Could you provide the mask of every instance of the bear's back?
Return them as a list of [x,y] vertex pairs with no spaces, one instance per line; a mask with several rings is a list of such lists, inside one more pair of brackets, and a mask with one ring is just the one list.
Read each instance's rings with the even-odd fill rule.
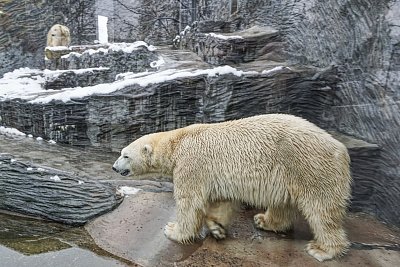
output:
[[310,164],[314,161],[328,161],[340,157],[345,161],[349,161],[346,147],[341,143],[332,137],[329,133],[304,119],[292,115],[280,114],[267,114],[236,120],[219,123],[205,124],[196,124],[184,128],[185,136],[181,141],[181,153],[189,153],[190,157],[203,161],[206,165],[206,161],[220,162],[222,164],[244,164],[253,165],[268,164],[280,162],[286,165],[290,164],[289,160],[298,162],[306,161]]

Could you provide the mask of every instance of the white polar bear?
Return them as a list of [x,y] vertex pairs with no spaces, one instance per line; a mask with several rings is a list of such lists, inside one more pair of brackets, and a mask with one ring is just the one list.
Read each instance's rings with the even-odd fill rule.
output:
[[299,212],[304,215],[314,234],[314,240],[307,245],[307,252],[320,261],[344,254],[349,245],[342,223],[351,193],[351,179],[349,165],[349,157],[346,147],[326,132],[309,122],[296,116],[280,114],[269,114],[215,124],[197,124],[175,130],[145,135],[124,148],[113,166],[114,170],[123,175],[139,175],[149,173],[160,173],[172,178],[177,208],[177,221],[166,225],[164,233],[170,239],[183,243],[192,241],[198,236],[204,221],[215,238],[224,238],[232,213],[232,203],[241,202],[268,209],[265,213],[257,214],[254,218],[256,226],[264,230],[277,231],[285,231],[292,227],[295,214]]
[[69,28],[63,25],[58,24],[54,24],[50,29],[47,35],[47,46],[49,47],[62,46],[69,46],[71,42],[70,32]]

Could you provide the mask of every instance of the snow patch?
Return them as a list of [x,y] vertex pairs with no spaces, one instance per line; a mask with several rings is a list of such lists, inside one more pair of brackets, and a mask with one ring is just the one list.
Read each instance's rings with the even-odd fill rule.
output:
[[32,167],[29,167],[25,170],[30,171],[34,170],[33,169]]
[[42,141],[44,139],[41,137],[37,137],[36,140],[38,141]]
[[71,52],[69,53],[60,57],[63,59],[65,59],[71,56],[75,56],[78,57],[82,56],[82,54],[77,52]]
[[209,36],[216,38],[225,40],[238,39],[243,39],[243,37],[241,36],[236,36],[230,35],[232,36],[226,35],[224,35],[212,33],[208,33],[204,35]]
[[159,56],[157,61],[154,61],[150,63],[150,66],[153,68],[157,68],[165,64],[165,62],[162,56]]
[[[221,66],[211,69],[203,69],[205,70],[197,69],[196,70],[190,69],[178,70],[174,69],[170,69],[158,72],[148,72],[135,74],[130,76],[126,75],[123,80],[118,80],[112,83],[100,84],[94,86],[84,87],[64,88],[51,95],[39,96],[35,99],[28,102],[33,103],[48,103],[54,100],[59,101],[67,102],[71,100],[71,98],[81,98],[98,94],[108,94],[124,88],[128,86],[137,84],[142,87],[147,86],[151,84],[155,84],[180,78],[193,77],[204,75],[211,77],[218,76],[216,75],[232,74],[239,77],[246,74],[259,74],[255,71],[251,71],[245,72],[229,66]],[[123,76],[117,76],[120,78]]]
[[2,126],[0,126],[0,134],[8,136],[26,136],[26,134],[21,132],[18,130],[14,128],[9,128]]
[[278,66],[276,67],[275,67],[269,70],[265,70],[260,73],[263,74],[275,74],[275,73],[285,69],[289,70],[293,70],[288,67],[284,66]]
[[46,69],[42,72],[48,77],[52,77],[57,76],[63,73],[68,72],[73,72],[79,75],[79,74],[83,74],[88,72],[92,72],[98,70],[107,70],[110,68],[106,67],[98,67],[94,68],[87,68],[79,69],[61,70],[50,70]]
[[117,189],[117,193],[123,196],[127,195],[131,195],[136,194],[140,191],[142,190],[137,188],[126,186],[122,186]]
[[56,51],[61,51],[70,50],[70,48],[66,46],[59,46],[51,47],[47,46],[46,48],[45,46],[45,50]]
[[24,99],[31,99],[39,93],[45,93],[46,89],[42,89],[42,84],[44,84],[45,80],[41,71],[37,69],[21,68],[15,70],[11,72],[5,73],[0,80],[0,100],[13,99],[17,98]]
[[154,46],[150,45],[143,41],[137,41],[133,43],[114,43],[110,45],[108,49],[114,51],[122,51],[125,53],[131,53],[136,50],[137,50],[142,46],[146,47],[148,50],[149,51],[153,51],[157,49]]
[[111,51],[122,51],[125,53],[131,53],[136,50],[143,46],[147,48],[148,51],[154,51],[158,48],[152,45],[148,45],[146,42],[142,41],[137,41],[133,43],[114,43],[108,44],[108,48],[102,47],[98,49],[90,49],[86,50],[81,53],[75,52],[71,52],[65,55],[61,56],[61,58],[65,59],[71,56],[75,56],[79,57],[85,54],[92,55],[98,53],[108,54]]
[[48,179],[58,182],[56,181],[61,181],[60,177],[57,175],[53,176]]
[[51,144],[56,144],[56,141],[52,140],[49,140],[48,143]]

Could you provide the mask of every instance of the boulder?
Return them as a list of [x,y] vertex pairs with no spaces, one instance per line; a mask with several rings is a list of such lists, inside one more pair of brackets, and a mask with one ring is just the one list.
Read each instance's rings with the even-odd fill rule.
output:
[[114,186],[94,180],[83,177],[79,177],[67,172],[15,160],[11,155],[0,154],[0,210],[5,210],[33,216],[72,225],[83,225],[88,221],[117,207],[122,201],[122,196],[118,195]]

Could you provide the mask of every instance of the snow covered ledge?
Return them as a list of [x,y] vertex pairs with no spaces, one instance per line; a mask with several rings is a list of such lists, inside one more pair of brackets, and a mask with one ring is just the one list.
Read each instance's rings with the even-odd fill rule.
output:
[[95,146],[118,151],[134,139],[146,133],[174,129],[198,122],[215,122],[244,117],[261,113],[292,112],[323,124],[326,113],[330,106],[331,94],[328,86],[330,82],[312,79],[320,71],[311,69],[301,69],[277,65],[273,65],[257,71],[240,70],[229,66],[223,66],[206,69],[164,69],[140,72],[120,73],[114,82],[85,87],[65,88],[58,90],[46,90],[36,83],[40,81],[25,76],[21,70],[20,78],[13,80],[11,74],[0,80],[0,125],[6,125],[34,135],[54,140],[58,143],[63,143],[80,146]]

